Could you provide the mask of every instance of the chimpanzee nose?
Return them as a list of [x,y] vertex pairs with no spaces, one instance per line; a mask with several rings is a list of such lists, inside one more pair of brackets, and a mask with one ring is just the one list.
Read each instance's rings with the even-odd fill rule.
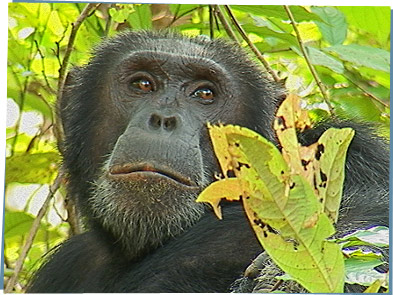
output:
[[163,116],[156,114],[152,114],[149,121],[149,127],[153,129],[153,130],[157,130],[161,129],[169,132],[175,130],[177,126],[177,118],[174,116]]

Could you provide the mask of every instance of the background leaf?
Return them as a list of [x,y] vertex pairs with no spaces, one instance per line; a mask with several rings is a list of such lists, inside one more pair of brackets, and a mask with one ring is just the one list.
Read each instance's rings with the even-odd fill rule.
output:
[[341,6],[337,8],[344,13],[348,22],[356,28],[368,32],[370,37],[374,36],[381,44],[385,44],[389,40],[390,34],[390,24],[391,20],[390,7],[386,6]]
[[44,184],[51,183],[54,179],[57,172],[59,157],[58,153],[49,152],[51,153],[24,154],[16,155],[9,159],[8,159],[6,167],[6,182],[9,183],[13,182],[26,183],[39,183]]
[[321,31],[324,39],[332,45],[342,44],[346,38],[347,32],[347,25],[344,14],[337,9],[333,7],[312,7],[312,12],[316,13],[324,22],[318,21],[314,22],[317,24]]
[[390,53],[382,49],[367,46],[363,46],[355,44],[348,45],[337,45],[323,49],[327,51],[335,53],[343,60],[351,62],[356,65],[369,67],[370,68],[387,72],[391,71],[390,70]]

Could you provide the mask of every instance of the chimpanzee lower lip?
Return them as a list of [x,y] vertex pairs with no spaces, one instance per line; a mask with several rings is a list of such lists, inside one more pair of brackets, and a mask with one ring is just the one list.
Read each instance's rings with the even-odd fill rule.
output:
[[110,167],[109,171],[109,175],[113,177],[124,177],[130,176],[131,178],[133,174],[145,175],[143,176],[147,177],[165,177],[177,182],[183,185],[196,188],[198,187],[196,183],[190,179],[185,177],[179,173],[168,167],[161,165],[154,165],[146,163],[138,163],[140,164],[135,164],[115,165]]

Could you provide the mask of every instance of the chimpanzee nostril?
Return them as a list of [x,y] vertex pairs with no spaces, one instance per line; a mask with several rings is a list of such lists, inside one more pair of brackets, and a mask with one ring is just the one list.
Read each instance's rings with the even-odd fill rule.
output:
[[159,115],[155,114],[152,114],[149,121],[149,126],[153,129],[157,130],[162,128],[163,130],[168,131],[172,131],[176,128],[177,124],[177,120],[176,117],[163,117]]
[[172,131],[176,128],[177,122],[176,118],[174,117],[168,117],[170,118],[165,118],[164,121],[163,125],[164,129],[168,131]]
[[152,127],[153,129],[157,129],[161,128],[162,120],[160,116],[155,114],[154,114],[150,117],[149,126]]

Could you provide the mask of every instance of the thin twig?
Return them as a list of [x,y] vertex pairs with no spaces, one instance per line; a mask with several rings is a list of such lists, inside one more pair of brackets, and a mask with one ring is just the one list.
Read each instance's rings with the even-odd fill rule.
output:
[[288,5],[283,5],[284,8],[290,20],[298,41],[301,51],[312,74],[319,88],[324,99],[324,101],[328,106],[330,110],[330,111],[334,109],[333,108],[331,104],[330,105],[329,97],[324,85],[321,81],[318,74],[315,69],[311,62],[308,54],[300,35],[300,33],[295,22],[293,15]]
[[[61,102],[63,92],[66,79],[66,73],[76,36],[80,26],[85,19],[89,16],[91,11],[97,8],[101,3],[88,3],[84,8],[77,19],[73,24],[72,22],[72,27],[67,46],[64,56],[59,69],[58,87],[57,94],[57,102],[58,106]],[[59,117],[57,118],[56,129],[57,139],[61,141],[63,133],[62,127],[61,120]]]
[[112,25],[112,18],[109,12],[109,8],[110,10],[113,6],[114,8],[114,4],[110,4],[107,11],[107,16],[105,28],[104,32],[104,36],[107,37],[109,34],[110,29]]
[[180,15],[177,15],[180,9],[180,5],[182,4],[179,4],[179,5],[176,12],[173,17],[171,21],[167,26],[167,28],[171,27],[175,22],[184,16],[196,10],[202,8],[200,7],[204,7],[204,5],[201,5],[198,7],[193,8],[184,12]]
[[383,101],[372,93],[366,89],[362,86],[355,82],[355,81],[349,76],[353,74],[349,72],[348,69],[344,75],[347,80],[360,90],[367,96],[376,101],[382,105],[387,108],[391,107],[390,106],[389,104]]
[[234,41],[238,44],[240,44],[240,40],[239,40],[234,32],[227,21],[222,12],[219,6],[220,5],[213,5],[215,13],[220,20],[220,21],[224,28],[228,36]]
[[34,39],[35,46],[36,44],[37,51],[41,58],[42,71],[41,72],[45,82],[47,86],[47,87],[52,94],[55,94],[56,92],[51,86],[48,79],[46,75],[45,64],[45,57],[42,52],[37,41],[35,40]]
[[25,242],[21,250],[21,252],[15,265],[14,272],[9,280],[5,289],[3,293],[10,293],[13,289],[20,272],[21,272],[23,264],[31,247],[35,237],[39,229],[41,221],[47,211],[50,202],[55,193],[58,189],[60,185],[63,178],[63,170],[60,168],[57,176],[54,182],[49,188],[49,192],[47,197],[39,211],[36,218],[34,220]]
[[76,36],[80,26],[84,20],[88,17],[92,9],[96,8],[101,4],[94,3],[90,3],[85,6],[83,10],[77,19],[73,24],[72,22],[72,27],[69,39],[62,63],[59,70],[58,93],[58,100],[61,99],[62,94],[66,78],[65,74],[68,66],[69,61],[73,48]]
[[[20,128],[22,117],[22,113],[24,110],[26,95],[29,83],[29,76],[26,77],[23,84],[20,82],[18,77],[16,73],[13,71],[14,74],[17,81],[19,81],[18,85],[21,89],[20,90],[20,96],[19,113],[15,126],[15,133],[11,146],[11,155],[9,156],[13,156],[15,152],[16,144],[19,136]],[[30,58],[32,56],[34,47],[33,44],[35,39],[36,31],[36,29],[33,33],[29,55]],[[27,71],[30,71],[32,62],[33,62],[33,59],[31,58],[28,63],[27,66]]]
[[282,286],[283,280],[278,280],[275,284],[271,289],[270,291],[269,289],[269,293],[272,292],[276,291],[280,286],[281,284]]
[[225,8],[233,24],[251,49],[259,60],[260,60],[263,65],[268,72],[276,82],[280,82],[280,79],[274,71],[270,66],[261,53],[248,37],[246,33],[241,26],[233,14],[229,6],[228,5],[224,5]]
[[67,212],[67,220],[66,220],[70,226],[70,236],[73,236],[81,233],[82,230],[79,217],[79,214],[74,201],[68,194],[65,198],[65,208]]
[[210,37],[213,41],[214,37],[214,13],[213,6],[211,5],[209,5],[209,25],[210,33]]

